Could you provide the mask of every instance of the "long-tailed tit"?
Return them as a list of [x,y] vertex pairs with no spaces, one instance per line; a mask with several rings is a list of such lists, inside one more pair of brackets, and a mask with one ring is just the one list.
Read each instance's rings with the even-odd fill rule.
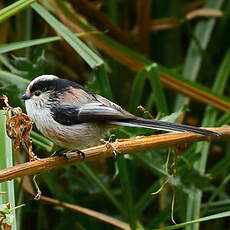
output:
[[31,81],[27,88],[26,92],[22,97],[25,101],[26,108],[28,115],[34,122],[43,135],[47,137],[59,146],[71,149],[78,149],[84,147],[88,147],[98,143],[105,131],[120,126],[140,127],[160,130],[182,132],[191,132],[211,136],[218,136],[220,134],[196,127],[156,120],[142,119],[144,118],[137,117],[126,111],[116,104],[101,96],[93,93],[77,83],[64,79],[59,78],[53,75],[42,75]]

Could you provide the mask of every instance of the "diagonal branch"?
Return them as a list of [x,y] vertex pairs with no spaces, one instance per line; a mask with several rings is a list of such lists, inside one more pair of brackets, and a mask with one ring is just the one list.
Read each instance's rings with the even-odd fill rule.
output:
[[[60,206],[70,210],[84,214],[100,220],[105,222],[106,223],[113,225],[121,229],[127,230],[131,230],[131,229],[128,223],[125,222],[102,213],[94,210],[83,207],[78,205],[65,202],[52,198],[45,196],[41,195],[40,197],[40,201],[49,204],[56,206]],[[23,187],[26,192],[30,195],[34,197],[35,197],[36,194],[35,193],[33,190],[31,183],[30,185],[29,177],[24,177],[22,184]]]
[[[87,215],[105,222],[106,223],[116,226],[118,228],[126,230],[131,230],[131,229],[128,223],[125,222],[118,219],[114,218],[110,216],[97,211],[90,209],[78,205],[65,202],[52,198],[42,195],[40,197],[40,201],[51,205],[64,207],[64,208]],[[36,194],[33,188],[31,181],[28,176],[25,176],[21,182],[23,188],[30,196],[35,197]],[[1,191],[0,194],[1,196]]]
[[68,203],[57,200],[46,196],[41,196],[41,198],[40,198],[42,202],[59,206],[72,210],[78,212],[85,214],[98,219],[115,226],[121,229],[127,230],[131,230],[130,226],[125,222],[119,220],[104,214],[87,208],[81,206]]
[[[187,143],[191,143],[200,141],[204,141],[219,140],[219,141],[230,140],[230,126],[223,126],[225,127],[213,128],[208,128],[209,130],[217,132],[221,134],[221,137],[213,138],[197,134],[183,133],[174,133],[154,135],[145,137],[138,137],[134,139],[117,139],[115,143],[106,144],[82,150],[86,154],[85,161],[94,160],[114,156],[114,152],[115,150],[117,155],[129,154],[138,152],[172,146],[179,144]],[[0,170],[0,182],[6,181],[12,179],[28,175],[32,175],[46,172],[52,169],[63,166],[78,163],[82,161],[82,157],[75,152],[66,153],[67,157],[50,157],[30,162],[23,163],[7,169]]]

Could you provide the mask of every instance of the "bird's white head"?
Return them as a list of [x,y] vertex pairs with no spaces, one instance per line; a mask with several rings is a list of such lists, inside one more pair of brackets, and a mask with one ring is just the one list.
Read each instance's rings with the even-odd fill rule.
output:
[[39,109],[40,110],[48,107],[50,103],[51,97],[54,91],[56,82],[59,78],[57,76],[51,75],[42,75],[38,77],[37,77],[31,81],[29,85],[28,85],[25,93],[22,97],[23,100],[25,100],[26,109],[29,116],[33,119],[35,113],[37,113]]

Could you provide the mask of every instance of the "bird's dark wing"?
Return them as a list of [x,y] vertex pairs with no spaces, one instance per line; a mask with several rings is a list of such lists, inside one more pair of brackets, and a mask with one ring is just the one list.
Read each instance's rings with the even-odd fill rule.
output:
[[123,109],[118,105],[114,103],[106,98],[100,95],[96,94],[94,94],[94,97],[96,101],[104,105],[105,106],[109,107],[121,112],[123,114],[127,114],[125,115],[131,116],[129,115],[134,116]]
[[91,103],[80,105],[70,103],[66,103],[60,104],[55,107],[51,108],[52,115],[55,121],[64,125],[71,125],[89,122],[105,122],[116,121],[133,119],[135,116],[132,115],[127,112],[127,115],[125,112],[127,111],[120,111],[114,108],[110,107],[104,105],[99,102],[94,102],[96,103]]
[[214,132],[196,127],[185,125],[155,120],[150,120],[136,117],[124,110],[119,106],[104,98],[98,95],[94,95],[96,100],[90,103],[82,104],[80,105],[74,101],[76,103],[66,103],[60,104],[55,107],[51,108],[52,115],[55,121],[61,124],[66,125],[73,125],[82,123],[93,122],[99,122],[106,123],[114,125],[128,126],[135,127],[141,127],[151,129],[163,130],[167,131],[186,132],[191,132],[211,136],[219,136],[219,134]]

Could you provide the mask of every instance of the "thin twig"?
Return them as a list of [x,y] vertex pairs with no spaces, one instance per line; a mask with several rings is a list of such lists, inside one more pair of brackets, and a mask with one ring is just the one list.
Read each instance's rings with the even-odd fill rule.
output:
[[200,8],[202,9],[197,9],[190,12],[186,14],[186,18],[187,20],[191,20],[199,17],[209,17],[218,18],[223,16],[223,11],[216,9]]
[[35,186],[36,190],[36,194],[34,198],[34,200],[40,200],[42,192],[41,191],[38,184],[37,183],[36,178],[38,175],[37,174],[33,176],[33,182]]
[[[117,155],[129,154],[138,152],[143,151],[171,146],[186,143],[190,143],[200,141],[208,141],[216,139],[221,141],[226,140],[230,140],[230,126],[225,126],[218,128],[208,128],[208,130],[214,131],[219,133],[222,135],[217,138],[210,138],[210,137],[197,134],[183,133],[174,133],[154,135],[145,137],[138,137],[134,139],[120,139],[115,142],[110,144],[112,148],[107,148],[107,145],[102,145],[82,150],[85,154],[85,161],[95,160],[101,158],[114,157],[113,150],[116,150]],[[46,172],[52,169],[63,166],[77,163],[82,162],[82,159],[77,152],[70,152],[72,153],[67,153],[67,157],[50,157],[30,162],[23,163],[7,169],[0,170],[0,182],[6,181],[12,179],[28,175],[32,175]]]
[[177,224],[174,218],[174,212],[175,200],[176,192],[174,187],[173,191],[173,195],[171,205],[171,221],[175,224]]
[[187,22],[188,21],[198,18],[208,18],[206,17],[218,18],[223,16],[223,12],[220,10],[214,9],[203,8],[199,9],[193,10],[187,13],[184,18],[175,18],[175,17],[159,19],[155,19],[151,21],[151,26],[150,30],[153,32],[159,31],[163,30],[174,29],[179,26]]

